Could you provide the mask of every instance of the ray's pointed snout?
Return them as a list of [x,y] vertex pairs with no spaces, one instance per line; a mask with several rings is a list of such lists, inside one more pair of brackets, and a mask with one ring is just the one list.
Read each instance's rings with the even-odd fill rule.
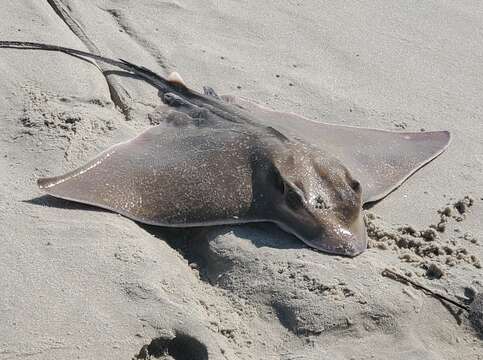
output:
[[359,255],[367,249],[367,233],[362,214],[349,226],[345,226],[337,223],[325,227],[321,234],[315,239],[309,242],[309,245],[328,253],[353,257]]

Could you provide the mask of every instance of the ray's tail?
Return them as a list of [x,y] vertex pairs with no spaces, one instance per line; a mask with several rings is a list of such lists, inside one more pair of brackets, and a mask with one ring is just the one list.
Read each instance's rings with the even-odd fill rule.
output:
[[137,75],[145,80],[163,92],[169,91],[173,86],[173,84],[162,76],[142,66],[139,66],[122,59],[113,59],[98,55],[88,52],[71,48],[41,43],[16,41],[0,41],[0,48],[4,48],[30,50],[38,50],[62,52],[72,56],[88,58],[118,67],[133,74]]

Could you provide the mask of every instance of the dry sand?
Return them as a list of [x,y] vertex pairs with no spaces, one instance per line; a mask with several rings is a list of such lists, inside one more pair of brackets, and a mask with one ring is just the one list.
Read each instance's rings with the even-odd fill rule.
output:
[[[149,116],[161,102],[154,88],[142,82],[113,74],[105,75],[94,65],[60,53],[0,49],[0,172],[0,359],[26,358],[33,359],[123,359],[157,357],[193,359],[483,359],[481,325],[482,290],[483,199],[483,6],[477,1],[334,1],[214,1],[25,0],[1,2],[0,39],[44,42],[99,52],[108,57],[120,57],[164,74],[176,69],[193,89],[209,84],[220,93],[237,93],[282,111],[292,111],[321,121],[396,130],[450,130],[454,139],[447,151],[366,213],[371,240],[369,250],[352,260],[316,252],[270,225],[218,228],[203,232],[171,231],[141,225],[112,213],[43,196],[34,182],[40,176],[55,175],[78,166],[101,150],[150,126]],[[463,303],[472,304],[472,316],[380,274],[388,266]]]

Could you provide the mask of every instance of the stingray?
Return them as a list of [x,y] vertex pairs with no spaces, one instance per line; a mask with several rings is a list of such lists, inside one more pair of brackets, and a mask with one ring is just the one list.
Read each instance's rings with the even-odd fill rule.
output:
[[203,93],[190,89],[176,73],[165,78],[147,69],[123,60],[115,60],[78,50],[45,44],[1,41],[0,47],[60,51],[78,57],[89,58],[116,66],[156,87],[164,104],[160,111],[161,124],[149,128],[132,139],[112,146],[81,167],[63,175],[38,179],[39,187],[52,196],[108,209],[145,224],[172,227],[191,227],[259,222],[273,222],[311,247],[330,253],[354,256],[366,250],[367,236],[362,211],[363,204],[380,200],[399,186],[414,172],[443,152],[449,144],[450,136],[447,131],[415,132],[397,132],[316,122],[292,113],[278,112],[260,105],[253,101],[235,96],[220,96],[211,88],[205,87]]

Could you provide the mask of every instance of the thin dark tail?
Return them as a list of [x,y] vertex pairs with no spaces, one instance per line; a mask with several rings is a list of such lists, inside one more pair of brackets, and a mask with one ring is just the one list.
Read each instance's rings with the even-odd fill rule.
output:
[[173,92],[186,98],[195,105],[206,108],[215,114],[229,121],[236,122],[242,122],[254,123],[248,113],[239,108],[228,103],[219,98],[209,95],[201,94],[193,90],[178,82],[170,82],[167,79],[144,67],[133,64],[125,60],[121,59],[116,60],[91,53],[75,49],[60,46],[41,43],[14,41],[0,41],[0,48],[5,48],[31,50],[41,50],[62,52],[80,59],[89,58],[115,66],[134,75],[147,82],[157,89],[163,94],[169,92]]
[[24,49],[27,50],[39,50],[63,52],[69,55],[86,57],[112,65],[139,76],[163,92],[168,91],[172,86],[164,77],[144,67],[136,65],[122,59],[117,60],[98,55],[80,50],[60,46],[41,43],[14,41],[0,41],[0,48]]

